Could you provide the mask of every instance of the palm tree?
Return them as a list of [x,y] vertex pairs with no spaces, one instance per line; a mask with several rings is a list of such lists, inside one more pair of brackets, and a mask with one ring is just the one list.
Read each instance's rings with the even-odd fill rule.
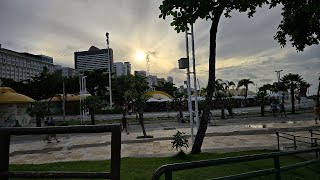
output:
[[248,90],[248,85],[250,84],[254,84],[254,82],[249,79],[242,79],[238,82],[237,89],[243,86],[244,86],[245,90],[245,102],[246,102]]
[[95,125],[95,111],[100,108],[101,108],[102,104],[102,103],[101,99],[97,96],[88,96],[85,100],[83,105],[84,107],[82,108],[87,108],[89,109],[89,113],[91,117],[91,124],[94,125]]
[[286,89],[290,89],[291,102],[292,108],[292,113],[295,113],[295,105],[294,92],[300,85],[302,81],[303,83],[303,78],[298,74],[294,74],[290,73],[285,75],[281,78],[281,80],[285,85],[288,88]]
[[28,112],[33,116],[34,114],[36,117],[36,125],[37,127],[41,127],[41,119],[43,119],[48,112],[47,109],[47,104],[44,102],[37,101],[33,103],[32,104],[30,108],[28,108]]
[[226,97],[226,94],[224,86],[225,83],[221,79],[217,79],[215,82],[215,86],[214,84],[215,89],[214,92],[215,90],[215,95],[214,95],[216,99],[216,101],[220,101],[221,115],[221,119],[225,119],[224,107],[224,103],[223,98]]
[[261,116],[264,116],[265,102],[267,94],[267,91],[272,89],[273,87],[274,86],[270,84],[267,84],[263,85],[263,86],[259,88],[259,90],[257,94],[257,97],[261,107]]
[[232,81],[228,81],[228,79],[224,84],[224,88],[227,94],[227,96],[231,97],[230,90],[229,92],[230,87],[234,87],[235,85],[236,84]]

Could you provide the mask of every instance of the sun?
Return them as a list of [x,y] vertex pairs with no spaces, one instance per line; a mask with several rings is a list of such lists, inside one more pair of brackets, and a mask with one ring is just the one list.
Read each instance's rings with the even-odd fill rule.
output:
[[145,58],[145,53],[142,51],[137,51],[135,55],[135,60],[138,61],[143,61]]

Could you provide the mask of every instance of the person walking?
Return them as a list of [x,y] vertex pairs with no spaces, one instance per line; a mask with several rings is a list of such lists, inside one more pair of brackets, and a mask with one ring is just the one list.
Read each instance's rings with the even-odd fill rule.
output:
[[320,106],[318,105],[317,104],[314,108],[315,122],[317,124],[318,124],[317,120],[319,120],[320,122]]
[[277,106],[273,101],[271,104],[271,109],[274,117],[276,117],[276,112],[278,111]]
[[285,111],[285,107],[283,101],[282,103],[280,103],[279,108],[280,110],[280,114],[282,118],[283,114],[286,118],[287,116]]
[[[57,137],[56,134],[49,134],[42,140],[47,140],[49,144],[50,142],[51,144],[51,140],[52,138],[56,140],[57,144],[58,143],[60,142]],[[45,123],[46,123],[46,126],[55,126],[54,122],[53,117],[49,118],[48,116],[47,119]]]
[[231,105],[229,103],[227,107],[228,115],[227,117],[229,117],[233,118],[233,114]]
[[128,125],[126,115],[124,112],[122,119],[121,118],[122,122],[122,128],[123,126],[121,133],[124,129],[128,135],[129,133],[127,129],[127,123]]

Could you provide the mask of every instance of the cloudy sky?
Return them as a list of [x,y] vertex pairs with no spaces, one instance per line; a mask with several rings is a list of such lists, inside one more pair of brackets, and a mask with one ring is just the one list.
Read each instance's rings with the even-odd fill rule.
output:
[[[60,64],[65,66],[74,67],[74,52],[86,50],[92,45],[102,48],[106,48],[105,35],[106,31],[110,33],[110,46],[114,51],[114,62],[130,61],[134,70],[146,70],[146,61],[136,57],[136,53],[157,52],[156,56],[150,56],[150,73],[162,77],[173,76],[175,85],[181,85],[186,78],[185,71],[178,69],[177,60],[186,56],[185,49],[185,33],[177,34],[170,25],[170,17],[166,20],[158,18],[160,12],[158,8],[162,0],[27,0],[0,0],[0,42],[3,48],[24,52],[53,56],[55,64]],[[254,17],[249,19],[246,15],[235,12],[232,13],[232,18],[222,18],[219,25],[217,44],[217,78],[235,81],[245,78],[249,78],[255,82],[258,87],[266,83],[271,83],[277,80],[275,70],[283,70],[281,76],[288,73],[298,73],[308,82],[313,84],[310,89],[310,94],[315,93],[317,84],[317,74],[320,70],[320,46],[307,47],[304,52],[298,52],[291,46],[281,48],[273,38],[276,32],[278,24],[281,20],[281,11],[280,7],[269,10],[266,6],[256,12]],[[197,74],[201,87],[206,86],[208,75],[208,55],[210,22],[200,20],[194,25]],[[257,87],[253,86],[249,89],[255,91]]]

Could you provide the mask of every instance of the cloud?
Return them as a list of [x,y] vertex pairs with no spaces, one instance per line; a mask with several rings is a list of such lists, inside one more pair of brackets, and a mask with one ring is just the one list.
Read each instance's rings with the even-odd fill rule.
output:
[[[134,57],[137,50],[144,51],[158,51],[157,57],[150,57],[150,73],[155,74],[159,77],[173,76],[175,84],[182,84],[186,77],[185,70],[179,70],[177,60],[186,56],[186,42],[184,33],[177,34],[170,24],[171,18],[164,20],[158,18],[160,1],[140,0],[110,0],[106,1],[96,0],[37,0],[29,1],[12,0],[8,1],[0,1],[0,42],[4,48],[20,51],[26,51],[31,53],[48,55],[53,57],[55,63],[67,65],[73,68],[74,64],[73,52],[86,50],[92,45],[102,48],[106,48],[105,35],[106,31],[110,33],[110,47],[113,48],[115,61],[131,61],[133,70],[146,70],[146,61],[136,61]],[[281,18],[281,6],[270,10],[266,7],[257,10],[253,18],[248,18],[245,13],[232,12],[232,18],[221,18],[218,31],[217,42],[217,77],[227,80],[237,81],[244,78],[250,78],[259,85],[276,81],[276,75],[274,71],[278,69],[283,69],[282,74],[290,73],[297,73],[302,75],[304,79],[312,84],[317,84],[317,73],[320,68],[320,50],[319,46],[308,47],[304,52],[297,53],[295,49],[291,47],[281,48],[273,38]],[[201,87],[206,86],[208,75],[209,37],[210,21],[200,20],[194,24],[197,74]]]

